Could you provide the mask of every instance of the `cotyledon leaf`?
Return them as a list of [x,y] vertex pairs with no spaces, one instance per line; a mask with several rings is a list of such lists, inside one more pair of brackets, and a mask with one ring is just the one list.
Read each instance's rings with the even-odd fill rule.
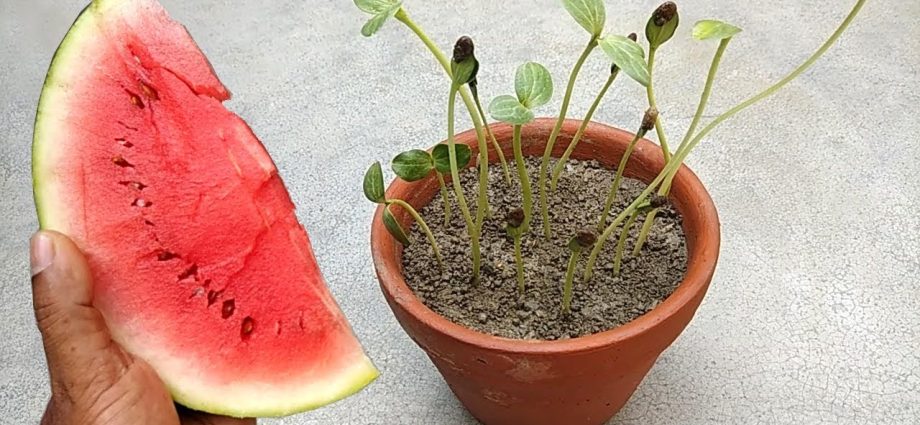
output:
[[431,157],[427,151],[417,149],[413,149],[399,154],[392,160],[392,168],[396,175],[404,180],[409,182],[421,180],[429,174],[434,167]]
[[716,20],[701,20],[694,25],[692,36],[698,40],[719,39],[723,39],[732,37],[742,31],[740,28],[724,22]]
[[[432,157],[436,171],[442,174],[450,173],[449,146],[443,143],[435,146],[432,151]],[[455,150],[457,158],[457,163],[458,169],[465,168],[469,163],[472,156],[470,147],[464,144],[455,144]]]
[[369,14],[373,15],[365,24],[362,28],[361,32],[364,36],[369,37],[375,34],[389,18],[393,17],[401,7],[402,0],[354,0],[355,5],[361,10]]
[[518,67],[515,77],[515,91],[521,104],[530,109],[544,105],[552,98],[553,92],[553,84],[551,74],[543,65],[533,62],[527,62]]
[[575,20],[575,21],[594,37],[600,36],[603,31],[606,18],[605,6],[602,0],[562,0],[563,5],[568,12]]
[[648,67],[645,58],[645,54],[643,49],[637,42],[632,40],[627,37],[619,35],[608,35],[599,40],[599,45],[616,66],[635,80],[644,86],[648,86],[650,78]]
[[381,203],[385,201],[385,190],[383,181],[383,177],[381,165],[379,161],[377,161],[369,167],[364,176],[363,186],[364,194],[369,201],[376,203]]
[[391,205],[387,205],[383,211],[383,221],[386,228],[390,234],[405,246],[410,246],[410,241],[406,233],[390,210]]
[[498,121],[509,123],[515,125],[524,125],[534,120],[534,114],[530,109],[525,106],[515,97],[510,95],[502,95],[493,99],[489,106],[489,111],[492,118]]

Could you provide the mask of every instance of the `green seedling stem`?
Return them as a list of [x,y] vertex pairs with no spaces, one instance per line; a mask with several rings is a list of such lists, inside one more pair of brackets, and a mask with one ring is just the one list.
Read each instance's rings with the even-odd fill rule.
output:
[[[681,143],[678,148],[678,151],[685,149],[687,144],[696,130],[705,111],[710,97],[714,81],[717,74],[722,57],[731,39],[731,37],[721,40],[710,67],[705,85],[693,119]],[[660,209],[656,208],[647,214],[633,251],[634,256],[639,255],[648,237],[648,235]],[[672,179],[668,178],[664,182],[659,189],[658,194],[662,196],[669,195]]]
[[[719,68],[723,55],[731,39],[731,37],[721,40],[711,63],[706,82],[695,113],[691,123],[687,130],[683,139],[678,147],[678,151],[685,148],[687,144],[692,137],[696,130],[706,109]],[[666,195],[666,192],[661,195]]]
[[522,253],[522,232],[516,232],[513,236],[515,262],[516,264],[516,275],[519,294],[523,296],[525,292],[525,284]]
[[629,232],[640,214],[651,209],[655,210],[659,209],[668,203],[668,198],[660,195],[653,195],[647,206],[643,205],[635,210],[623,226],[615,250],[613,275],[619,277],[623,257],[625,252],[625,247]]
[[579,260],[581,255],[581,250],[572,251],[567,266],[563,290],[562,312],[566,315],[570,312],[572,296],[573,296],[574,276],[577,266]]
[[513,146],[516,165],[519,180],[521,184],[524,215],[524,221],[521,227],[522,233],[526,233],[529,231],[533,213],[532,191],[529,177],[527,172],[522,150],[521,141],[522,126],[516,124],[513,128]]
[[615,250],[613,274],[615,276],[619,276],[622,261],[626,243],[629,235],[629,231],[636,221],[640,212],[637,208],[626,221],[621,230]]
[[411,205],[404,201],[399,199],[388,199],[384,202],[388,205],[396,205],[406,210],[418,224],[420,228],[426,236],[432,248],[439,266],[441,270],[445,270],[444,263],[438,246],[434,236],[427,224],[418,212]]
[[483,213],[482,207],[478,211],[476,221],[472,217],[461,185],[457,163],[455,135],[454,115],[456,96],[459,88],[456,84],[452,84],[449,96],[448,109],[448,137],[449,157],[451,168],[451,178],[456,198],[462,214],[464,218],[471,241],[471,251],[473,267],[471,282],[474,284],[478,284],[480,273],[481,256],[479,239],[480,235],[480,229],[478,225],[479,215]]
[[571,252],[567,268],[563,289],[562,311],[565,316],[570,312],[574,281],[574,274],[582,252],[586,249],[589,249],[596,241],[596,235],[593,231],[587,230],[582,230],[569,240],[568,247]]
[[[487,143],[483,123],[469,90],[462,85],[458,90],[471,118],[477,136],[479,153],[479,194],[474,233],[478,234],[476,239],[478,244],[478,238],[486,213],[489,209],[487,194],[488,178],[488,154]],[[400,8],[394,16],[399,21],[412,31],[429,50],[439,63],[448,76],[452,77],[450,61],[446,55],[408,15],[404,8]],[[478,281],[478,269],[474,268],[474,281]]]
[[510,186],[512,183],[511,173],[504,154],[488,123],[487,117],[482,107],[480,99],[478,95],[477,83],[475,81],[469,85],[478,112],[482,120],[485,131],[491,143],[499,158],[506,182]]
[[[657,49],[650,46],[648,58],[649,83],[647,86],[647,97],[650,108],[658,109],[654,90],[654,67],[655,57]],[[655,123],[655,128],[659,141],[665,162],[669,162],[671,159],[671,154],[661,117],[659,116]]]
[[522,245],[523,225],[525,218],[524,212],[521,207],[510,212],[506,218],[506,222],[505,231],[513,238],[514,246],[514,252],[516,268],[516,273],[519,295],[523,296],[525,291],[525,286],[522,251]]
[[559,134],[564,123],[576,80],[579,72],[590,53],[597,47],[597,37],[592,37],[571,71],[558,118],[547,142],[541,162],[537,184],[539,193],[541,214],[543,225],[544,235],[548,240],[551,236],[551,228],[549,220],[547,191],[546,188],[546,180],[549,162],[555,142]]
[[619,70],[613,70],[585,116],[578,130],[564,153],[555,164],[550,182],[550,193],[555,193],[558,182],[568,160],[583,136],[585,131],[602,100],[607,93],[619,74]]
[[439,184],[440,192],[443,202],[445,226],[449,226],[451,219],[451,208],[447,186],[441,173],[437,171],[434,172],[436,176]]
[[639,255],[647,239],[658,213],[660,212],[660,208],[653,208],[646,216],[640,231],[632,253],[634,257]]
[[654,127],[658,117],[657,109],[649,108],[644,115],[639,130],[635,135],[628,145],[621,159],[616,172],[614,180],[605,202],[604,208],[600,217],[598,225],[598,231],[604,229],[611,208],[615,200],[623,178],[630,157],[633,152],[638,141]]
[[614,202],[615,202],[622,179],[624,171],[628,163],[629,158],[634,150],[638,140],[644,136],[645,132],[640,130],[634,137],[629,144],[621,159],[617,169],[616,175],[605,202],[604,208],[600,217],[598,225],[598,231],[600,231],[606,227],[606,222]]

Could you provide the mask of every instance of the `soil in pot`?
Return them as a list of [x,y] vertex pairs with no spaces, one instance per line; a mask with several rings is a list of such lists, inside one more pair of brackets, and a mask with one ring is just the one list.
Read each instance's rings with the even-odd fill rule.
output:
[[[564,316],[561,311],[562,285],[570,252],[567,247],[569,239],[580,229],[595,228],[615,173],[594,161],[570,160],[551,199],[549,212],[553,231],[553,240],[543,238],[536,186],[534,190],[534,215],[531,232],[523,238],[523,251],[526,291],[523,297],[518,294],[512,240],[504,229],[504,219],[508,212],[521,206],[521,193],[515,172],[513,186],[508,186],[499,166],[491,165],[489,195],[492,217],[486,219],[482,235],[482,277],[478,287],[469,284],[471,265],[468,236],[463,218],[454,202],[451,223],[444,223],[443,203],[438,196],[420,211],[436,238],[448,265],[445,271],[440,270],[422,233],[414,225],[411,231],[412,244],[405,249],[402,259],[405,280],[422,302],[434,311],[452,321],[481,332],[509,338],[551,340],[580,337],[618,327],[648,312],[672,293],[683,278],[687,263],[686,243],[679,213],[669,206],[660,212],[641,254],[635,258],[631,253],[644,217],[631,228],[619,277],[613,275],[614,250],[619,231],[612,236],[598,260],[594,277],[586,285],[580,278],[585,255],[576,274],[574,294],[570,313]],[[628,178],[623,182],[611,213],[613,218],[646,187],[644,183]],[[478,186],[476,169],[466,169],[460,175],[468,202],[475,208]],[[539,158],[527,158],[526,162],[534,187],[537,180]]]

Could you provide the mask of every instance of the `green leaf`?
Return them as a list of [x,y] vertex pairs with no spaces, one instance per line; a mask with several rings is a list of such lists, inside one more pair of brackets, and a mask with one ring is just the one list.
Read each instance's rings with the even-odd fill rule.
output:
[[361,31],[362,35],[369,37],[375,34],[389,18],[393,17],[401,7],[402,0],[354,0],[357,7],[367,13],[374,15],[371,19],[366,22]]
[[636,42],[626,37],[618,35],[609,35],[599,40],[599,44],[604,51],[616,66],[642,85],[648,87],[650,77],[643,48]]
[[513,96],[507,95],[502,95],[493,99],[489,106],[489,111],[492,118],[498,121],[509,123],[515,125],[523,125],[531,122],[534,118],[534,113]]
[[373,164],[367,171],[364,177],[363,188],[366,198],[372,202],[377,203],[383,203],[385,200],[385,191],[382,170],[380,162],[378,161]]
[[479,62],[474,58],[470,58],[460,63],[452,62],[451,63],[452,76],[454,84],[461,86],[475,79],[479,68]]
[[384,208],[382,220],[389,233],[401,243],[405,246],[410,246],[410,241],[406,233],[393,214],[390,209],[392,205],[388,205]]
[[402,5],[402,0],[354,0],[354,4],[362,11],[369,14],[374,15],[380,14],[389,10],[394,7],[398,7]]
[[427,176],[433,168],[432,158],[427,151],[417,149],[403,152],[396,156],[392,162],[392,168],[396,175],[404,180],[409,182],[421,180]]
[[386,14],[379,14],[374,16],[365,23],[361,30],[361,34],[366,37],[369,37],[375,34],[382,26],[386,20],[390,18],[390,15]]
[[515,78],[515,87],[516,93],[521,104],[528,108],[535,108],[544,105],[552,98],[553,92],[553,84],[551,74],[545,67],[538,63],[532,62],[527,62],[518,67]]
[[[443,143],[435,146],[432,152],[432,156],[435,168],[439,173],[444,174],[451,172],[449,156],[449,146]],[[455,144],[455,148],[457,159],[458,170],[467,167],[472,157],[470,146],[463,144]]]
[[594,37],[599,37],[603,31],[606,18],[603,0],[562,0],[563,5],[576,22]]
[[720,40],[732,37],[743,30],[740,28],[724,22],[716,20],[703,20],[696,23],[693,29],[692,36],[698,40],[718,39]]
[[655,16],[652,16],[647,23],[645,31],[647,40],[649,41],[650,48],[654,48],[656,49],[672,38],[679,24],[679,13],[675,12],[673,18],[662,26],[655,25]]

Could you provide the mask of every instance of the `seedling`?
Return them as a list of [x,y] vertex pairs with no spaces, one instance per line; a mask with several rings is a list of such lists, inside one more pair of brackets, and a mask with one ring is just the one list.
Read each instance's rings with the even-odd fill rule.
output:
[[573,294],[574,276],[581,253],[585,250],[590,248],[595,244],[597,237],[595,233],[590,229],[586,229],[579,232],[569,240],[568,247],[571,253],[568,263],[563,288],[562,312],[567,315],[570,311],[570,307]]
[[409,246],[411,242],[404,230],[393,214],[391,209],[393,205],[401,206],[412,216],[426,236],[431,246],[438,264],[442,271],[444,270],[444,263],[436,241],[432,232],[418,212],[408,203],[399,199],[387,199],[384,187],[382,169],[379,161],[371,165],[365,174],[363,184],[364,193],[367,199],[374,203],[384,205],[382,220],[388,232],[404,246]]
[[553,148],[565,120],[576,80],[582,66],[593,50],[597,47],[599,39],[603,31],[606,19],[606,11],[602,0],[563,0],[562,2],[565,8],[578,24],[590,34],[590,39],[576,62],[569,76],[568,83],[557,120],[546,145],[542,159],[537,182],[540,199],[540,205],[544,232],[544,236],[549,240],[551,231],[548,213],[548,202],[545,184],[547,170]]
[[455,124],[454,113],[457,93],[461,87],[476,79],[479,65],[474,55],[474,45],[470,37],[461,37],[455,44],[451,66],[452,80],[448,100],[447,123],[448,133],[448,149],[452,182],[461,212],[465,219],[469,236],[470,236],[473,268],[471,283],[478,284],[479,280],[481,263],[480,237],[486,209],[488,209],[487,200],[488,164],[487,150],[484,139],[479,139],[480,158],[479,189],[478,206],[475,221],[470,213],[463,191],[459,177],[454,128]]
[[638,131],[628,145],[618,165],[614,180],[607,197],[598,225],[598,231],[601,231],[606,225],[606,221],[610,210],[615,200],[630,157],[638,141],[645,136],[647,132],[654,128],[658,115],[658,110],[651,108],[645,112],[645,113]]
[[[455,42],[451,65],[453,81],[451,85],[451,106],[455,103],[455,97],[458,90],[465,85],[471,86],[471,91],[476,92],[472,87],[478,84],[477,76],[480,65],[475,56],[475,47],[472,39],[467,36],[462,36]],[[484,137],[479,137],[480,174],[477,219],[477,226],[481,227],[484,215],[489,209],[487,196],[488,178],[488,149]],[[478,96],[474,95],[474,100],[477,104],[477,114],[482,110],[478,102]],[[454,122],[453,114],[449,113],[448,118],[450,122]],[[484,120],[485,116],[479,115]],[[454,147],[449,149],[453,151]]]
[[553,148],[565,120],[577,77],[584,62],[595,48],[600,46],[617,67],[641,84],[648,85],[648,71],[644,59],[644,51],[635,41],[623,36],[615,35],[602,36],[606,18],[605,7],[602,0],[562,0],[565,8],[578,24],[590,34],[590,40],[575,64],[570,74],[567,86],[558,117],[544,150],[537,183],[540,199],[540,204],[544,235],[548,240],[551,236],[551,228],[549,220],[546,184],[549,163]]
[[[646,37],[649,43],[649,51],[647,67],[649,78],[646,88],[649,107],[658,110],[653,83],[653,75],[656,52],[659,47],[672,38],[679,24],[679,16],[675,2],[668,1],[660,5],[653,13],[646,26]],[[666,135],[660,117],[655,121],[655,127],[665,162],[671,161],[671,154]]]
[[[444,144],[438,144],[430,153],[424,150],[414,149],[399,154],[392,160],[392,168],[396,175],[406,181],[411,182],[420,180],[430,175],[433,170],[439,184],[440,192],[443,202],[445,225],[449,226],[451,218],[451,207],[447,188],[443,175],[450,173],[449,147]],[[459,144],[456,148],[458,168],[466,168],[471,159],[471,150],[467,145]]]
[[[716,20],[702,20],[695,25],[693,31],[693,37],[698,40],[718,39],[720,42],[710,67],[702,94],[692,121],[686,132],[677,150],[684,149],[697,128],[706,108],[722,57],[733,36],[741,32],[741,28]],[[656,208],[647,214],[633,251],[634,256],[639,256],[659,210]],[[658,196],[668,196],[672,177],[666,180],[659,189]]]
[[[574,151],[584,134],[602,100],[616,79],[619,74],[619,68],[616,64],[612,64],[610,70],[610,74],[606,82],[590,107],[574,137],[565,151],[554,166],[550,183],[550,192],[554,194],[559,179],[569,158]],[[634,33],[632,33],[627,37],[631,40],[636,41],[638,36]]]
[[525,214],[523,208],[517,208],[509,213],[506,219],[506,223],[505,230],[513,240],[516,269],[516,275],[519,294],[523,297],[525,290],[525,283],[521,248],[522,243],[523,225],[525,218]]
[[513,150],[519,179],[521,183],[523,204],[524,218],[521,231],[526,234],[529,230],[532,217],[532,192],[521,145],[521,138],[522,126],[534,120],[533,108],[544,105],[552,98],[553,90],[552,78],[548,70],[542,65],[532,62],[527,62],[518,67],[515,76],[515,88],[516,96],[504,95],[496,97],[491,103],[489,109],[494,120],[513,124]]

